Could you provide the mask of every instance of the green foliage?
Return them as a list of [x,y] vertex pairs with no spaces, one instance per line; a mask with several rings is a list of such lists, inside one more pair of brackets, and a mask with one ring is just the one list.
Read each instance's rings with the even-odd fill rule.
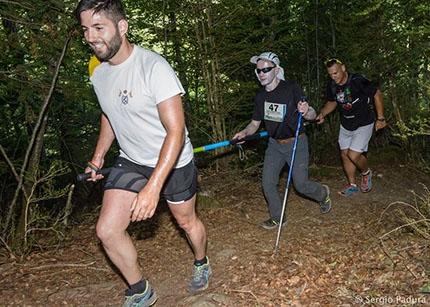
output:
[[[50,204],[61,199],[70,186],[69,181],[64,181],[65,163],[74,166],[76,159],[80,165],[89,149],[85,147],[90,136],[97,133],[97,127],[93,125],[83,125],[82,119],[87,123],[99,121],[100,112],[87,76],[87,62],[90,57],[87,47],[83,48],[82,40],[74,40],[68,47],[65,58],[60,68],[60,75],[51,98],[50,108],[46,115],[47,120],[43,127],[43,134],[31,151],[30,157],[32,166],[23,181],[23,186],[19,191],[26,190],[29,198],[21,197],[14,200],[17,183],[9,165],[1,162],[2,184],[0,210],[3,217],[1,221],[2,241],[20,253],[24,253],[33,247],[33,229],[53,228],[53,219],[61,210],[61,206],[50,208]],[[76,4],[75,1],[40,0],[15,2],[0,2],[0,46],[4,53],[0,60],[1,71],[0,94],[0,142],[6,154],[1,156],[9,159],[15,170],[19,173],[40,113],[42,104],[46,99],[54,77],[54,70],[68,35],[75,26],[75,21],[69,14]],[[41,153],[37,148],[42,147]]]
[[413,191],[412,192],[415,198],[414,202],[413,204],[397,202],[398,204],[403,205],[396,211],[399,213],[400,217],[405,224],[401,227],[408,227],[412,229],[417,235],[421,236],[425,239],[430,240],[430,191],[428,187],[423,185],[424,191],[421,196]]
[[425,284],[425,285],[419,288],[419,290],[423,293],[430,293],[430,284]]
[[32,183],[27,196],[23,205],[23,230],[18,226],[12,226],[10,231],[7,236],[10,245],[9,249],[16,255],[24,256],[28,253],[36,246],[40,246],[39,237],[42,233],[44,237],[55,238],[54,242],[56,243],[64,237],[63,232],[66,226],[63,222],[67,217],[71,213],[67,211],[65,206],[58,206],[58,200],[65,197],[70,188],[70,184],[62,187],[58,187],[58,179],[65,175],[69,170],[62,161],[54,160],[48,169],[43,170],[39,167],[34,169],[31,173],[26,173],[26,181]]
[[[428,18],[430,7],[419,0],[405,1],[362,1],[252,0],[248,1],[226,0],[124,0],[129,23],[128,37],[132,42],[162,54],[173,67],[187,92],[183,97],[187,124],[194,147],[216,142],[216,137],[230,138],[250,122],[253,110],[253,97],[259,85],[254,73],[254,65],[249,62],[250,57],[266,50],[278,53],[287,78],[300,83],[315,109],[319,110],[324,105],[328,78],[323,60],[332,56],[342,56],[348,71],[364,74],[376,84],[383,94],[388,125],[383,134],[374,137],[370,151],[376,150],[387,160],[399,155],[398,150],[410,153],[409,158],[416,158],[428,167],[430,147],[429,140],[430,64],[428,52],[430,29]],[[93,53],[83,39],[76,21],[71,13],[77,4],[75,0],[24,0],[20,1],[0,1],[0,47],[3,52],[0,61],[0,142],[13,166],[19,173],[42,105],[51,84],[54,69],[68,33],[75,29],[63,61],[48,112],[41,153],[33,175],[25,179],[30,186],[51,169],[52,161],[60,161],[71,170],[67,175],[50,177],[49,181],[37,184],[37,195],[44,195],[34,206],[34,218],[44,224],[42,216],[47,214],[46,227],[55,220],[61,209],[52,207],[53,201],[45,196],[57,197],[64,194],[77,173],[82,172],[86,163],[91,157],[97,141],[101,111],[89,80],[87,65]],[[337,137],[340,116],[334,111],[322,126],[307,127],[312,161],[333,160],[333,153],[338,153]],[[211,153],[203,153],[196,157],[199,165],[212,165],[215,160],[226,159],[229,166],[247,169],[262,162],[265,142],[257,142],[248,145],[246,161],[239,163],[228,154],[215,156]],[[2,180],[0,212],[7,213],[18,183],[6,160],[0,162]],[[91,191],[83,183],[76,187],[75,202],[84,203]],[[118,149],[115,143],[106,159],[105,165],[111,165],[116,157]],[[17,227],[23,203],[15,209],[13,228]],[[210,92],[214,88],[221,104],[215,108]],[[325,169],[321,166],[316,175],[326,176]],[[220,120],[222,128],[213,124],[216,118]],[[222,129],[221,133],[214,133],[214,129]],[[205,67],[210,74],[205,77]]]
[[410,118],[409,123],[410,126],[408,126],[404,123],[398,123],[399,129],[403,133],[396,133],[393,135],[398,137],[405,138],[409,138],[415,136],[426,136],[430,135],[430,117],[424,117],[423,118],[421,114],[414,118]]
[[377,155],[372,155],[369,159],[369,163],[373,165],[384,164],[390,165],[395,164],[402,164],[407,162],[405,156],[404,151],[398,146],[390,145],[385,147],[384,146],[383,150],[379,151]]

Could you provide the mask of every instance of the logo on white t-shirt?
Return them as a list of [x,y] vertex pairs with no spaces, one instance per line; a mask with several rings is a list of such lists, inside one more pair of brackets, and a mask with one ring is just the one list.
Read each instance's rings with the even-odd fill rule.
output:
[[131,91],[124,90],[120,90],[118,97],[121,97],[121,103],[125,105],[127,105],[129,102],[129,98],[133,98],[132,91],[130,90]]

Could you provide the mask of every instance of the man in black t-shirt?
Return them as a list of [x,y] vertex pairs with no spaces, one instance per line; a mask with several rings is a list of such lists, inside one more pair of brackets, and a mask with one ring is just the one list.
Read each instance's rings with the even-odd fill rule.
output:
[[[284,81],[284,73],[277,55],[271,52],[265,52],[257,56],[252,57],[251,62],[257,65],[255,72],[262,86],[258,91],[254,99],[254,111],[252,120],[245,129],[235,135],[233,139],[241,139],[248,135],[255,134],[263,120],[269,137],[269,144],[265,154],[263,173],[263,190],[269,205],[270,218],[259,225],[266,229],[274,229],[282,220],[282,226],[286,226],[286,219],[281,217],[283,203],[278,189],[279,175],[286,163],[290,165],[299,116],[299,112],[303,114],[303,119],[312,120],[316,117],[316,111],[305,101],[301,103],[301,99],[304,95],[299,85],[291,81]],[[331,208],[331,202],[329,196],[329,189],[327,185],[322,185],[308,179],[309,155],[307,137],[305,133],[303,124],[301,122],[292,173],[292,178],[294,186],[298,192],[319,202],[321,213],[328,213]]]
[[[319,124],[323,123],[325,117],[339,106],[340,114],[340,122],[339,143],[343,165],[348,181],[348,185],[337,193],[343,196],[348,196],[357,193],[359,189],[356,183],[355,175],[357,168],[361,171],[362,177],[360,189],[363,193],[369,192],[372,188],[372,173],[369,168],[367,160],[363,153],[367,151],[369,142],[373,132],[373,126],[377,130],[384,128],[386,124],[383,112],[383,100],[381,92],[368,80],[364,77],[360,75],[346,72],[345,65],[338,58],[333,58],[326,61],[327,70],[331,80],[327,87],[327,102],[316,118]],[[374,123],[374,117],[370,106],[370,102],[373,97],[377,115],[376,125]]]

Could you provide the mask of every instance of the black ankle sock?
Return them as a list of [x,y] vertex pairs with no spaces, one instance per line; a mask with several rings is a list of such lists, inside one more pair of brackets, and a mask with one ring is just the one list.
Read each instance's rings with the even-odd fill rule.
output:
[[197,259],[194,261],[194,265],[196,266],[200,266],[206,264],[207,264],[208,260],[207,261],[207,257],[202,258],[204,259],[198,260]]
[[132,285],[130,285],[130,288],[133,294],[142,293],[145,291],[146,285],[146,281],[144,277],[142,277],[142,279],[138,282]]

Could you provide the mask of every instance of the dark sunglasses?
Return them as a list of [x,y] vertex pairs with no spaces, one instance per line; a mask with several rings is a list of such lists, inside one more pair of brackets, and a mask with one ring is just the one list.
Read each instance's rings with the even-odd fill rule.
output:
[[271,66],[273,67],[266,67],[261,69],[257,68],[256,69],[257,74],[260,74],[262,72],[265,74],[269,72],[273,69],[277,67],[275,66]]

